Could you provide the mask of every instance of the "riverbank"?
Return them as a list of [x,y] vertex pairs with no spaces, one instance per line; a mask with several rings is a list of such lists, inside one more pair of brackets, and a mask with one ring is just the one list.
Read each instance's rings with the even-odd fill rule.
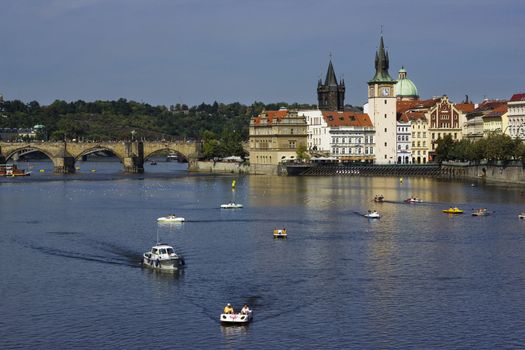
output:
[[441,168],[442,176],[452,179],[475,180],[481,180],[494,182],[520,184],[525,184],[525,169],[522,162],[518,161],[513,162],[503,162],[472,164],[468,162],[443,162]]

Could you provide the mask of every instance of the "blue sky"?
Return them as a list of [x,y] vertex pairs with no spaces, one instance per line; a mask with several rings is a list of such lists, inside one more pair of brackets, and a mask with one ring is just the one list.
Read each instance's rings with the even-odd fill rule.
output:
[[324,78],[331,52],[337,77],[343,76],[346,84],[346,103],[361,105],[366,102],[367,82],[374,75],[374,56],[379,40],[381,24],[384,28],[384,40],[390,55],[390,73],[394,78],[403,64],[423,99],[445,94],[458,103],[467,95],[476,102],[486,98],[508,99],[513,93],[525,92],[525,1],[521,0],[386,0],[364,1],[338,0],[18,0],[0,0],[0,91],[6,99],[36,100],[46,105],[56,99],[89,101],[124,98],[156,104],[171,105],[179,102],[191,105],[212,101],[250,103],[254,101],[317,103],[316,86],[319,76]]

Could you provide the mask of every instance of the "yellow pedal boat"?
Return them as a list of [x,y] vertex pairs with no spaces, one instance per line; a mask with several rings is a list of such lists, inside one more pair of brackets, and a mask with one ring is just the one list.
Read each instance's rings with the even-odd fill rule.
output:
[[442,210],[443,213],[454,214],[461,214],[465,211],[455,207],[454,208],[450,207],[452,208]]

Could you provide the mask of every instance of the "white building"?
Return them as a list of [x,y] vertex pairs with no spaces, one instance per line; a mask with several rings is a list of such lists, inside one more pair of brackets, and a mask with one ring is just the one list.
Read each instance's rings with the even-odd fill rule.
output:
[[329,154],[331,149],[330,144],[330,140],[329,129],[327,124],[323,117],[323,113],[319,110],[302,110],[298,111],[298,116],[304,116],[306,120],[308,128],[307,131],[307,148],[310,153],[324,153]]
[[412,155],[411,148],[411,120],[406,120],[400,119],[397,123],[397,164],[407,164],[411,163],[411,158],[412,160],[411,153]]
[[508,132],[506,132],[510,137],[515,138],[519,138],[525,141],[525,93],[518,94],[514,94],[508,102],[507,104],[508,108],[507,117],[508,115]]
[[360,113],[333,111],[335,112],[324,111],[323,114],[324,119],[328,126],[327,128],[330,136],[330,155],[341,161],[362,162],[373,162],[375,154],[375,131],[368,115]]

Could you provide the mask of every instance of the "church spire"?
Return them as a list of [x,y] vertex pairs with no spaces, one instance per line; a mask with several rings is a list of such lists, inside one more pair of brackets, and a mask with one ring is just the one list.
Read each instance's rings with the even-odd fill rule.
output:
[[384,45],[383,35],[381,35],[380,40],[379,47],[377,51],[375,57],[375,69],[376,71],[374,76],[369,83],[382,82],[393,82],[393,80],[390,76],[388,71],[389,67],[389,59],[388,52],[385,50]]
[[329,64],[324,83],[319,78],[317,90],[318,96],[318,106],[320,110],[335,111],[340,111],[344,110],[344,103],[345,87],[344,80],[342,80],[338,83],[335,73],[330,54],[330,59]]

